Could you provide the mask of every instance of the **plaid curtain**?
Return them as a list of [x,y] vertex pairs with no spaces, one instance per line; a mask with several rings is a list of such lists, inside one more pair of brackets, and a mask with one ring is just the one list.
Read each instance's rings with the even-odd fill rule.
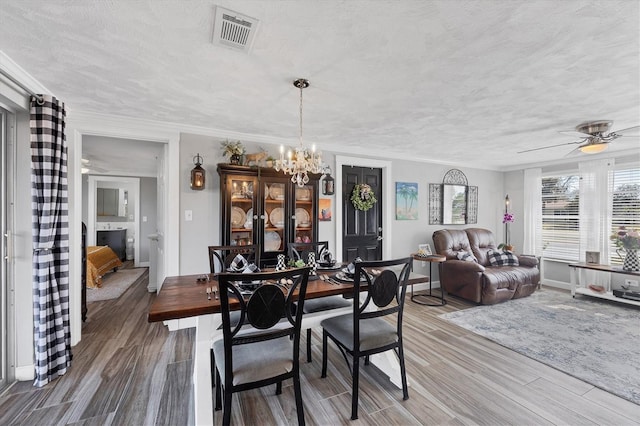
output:
[[60,375],[65,374],[72,361],[69,317],[69,240],[68,209],[67,164],[67,150],[65,132],[65,105],[52,96],[42,96],[41,100],[32,97],[30,108],[31,148],[31,179],[33,242],[33,303],[34,325],[35,367],[36,376],[34,386],[43,386]]

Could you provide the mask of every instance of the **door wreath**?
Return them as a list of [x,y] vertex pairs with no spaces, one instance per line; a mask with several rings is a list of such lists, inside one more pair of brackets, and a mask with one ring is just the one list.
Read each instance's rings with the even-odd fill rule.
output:
[[356,184],[353,189],[350,199],[353,205],[357,210],[366,211],[370,209],[377,201],[374,194],[372,189],[369,185],[365,184]]

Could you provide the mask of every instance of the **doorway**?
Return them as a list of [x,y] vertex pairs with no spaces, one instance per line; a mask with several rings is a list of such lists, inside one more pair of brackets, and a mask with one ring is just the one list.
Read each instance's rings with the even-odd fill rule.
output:
[[[365,261],[382,260],[382,243],[383,239],[382,232],[382,206],[384,201],[382,187],[382,169],[370,167],[342,166],[342,176],[343,196],[342,201],[343,227],[343,239],[342,260],[350,262],[357,258]],[[351,201],[351,196],[355,185],[365,184],[370,187],[377,201],[372,207],[365,211],[356,209]]]
[[[351,194],[348,189],[342,172],[345,166],[356,168],[361,167],[365,169],[378,169],[381,173],[379,179],[381,192],[376,205],[379,209],[377,220],[375,236],[377,249],[381,250],[381,259],[392,259],[392,244],[390,233],[394,216],[394,205],[387,200],[389,194],[393,194],[392,171],[392,162],[381,160],[357,157],[352,157],[337,155],[336,160],[336,170],[342,171],[336,175],[336,209],[335,213],[336,219],[336,253],[340,258],[340,262],[349,260],[345,255],[345,236],[343,232],[347,218],[343,211],[344,203],[349,201]],[[354,183],[349,187],[352,191]],[[378,237],[383,238],[378,241]]]

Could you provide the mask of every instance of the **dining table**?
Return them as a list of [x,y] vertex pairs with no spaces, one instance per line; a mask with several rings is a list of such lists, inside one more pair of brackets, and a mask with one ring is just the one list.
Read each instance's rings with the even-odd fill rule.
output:
[[[215,274],[194,274],[166,277],[148,312],[148,322],[162,322],[167,325],[170,331],[190,327],[196,327],[193,380],[194,391],[195,425],[206,425],[213,424],[212,390],[210,356],[211,343],[222,336],[219,296],[217,296],[218,284]],[[310,299],[338,295],[347,297],[353,293],[353,281],[338,279],[340,267],[329,269],[319,269],[314,276],[310,276],[305,299]],[[371,356],[370,362],[386,374],[394,385],[401,389],[400,367],[393,351],[389,351]],[[303,315],[302,329],[318,327],[321,321],[327,318],[352,312],[352,305],[347,307]],[[408,284],[424,282],[426,276],[411,272]],[[230,305],[231,309],[240,305],[237,301]]]

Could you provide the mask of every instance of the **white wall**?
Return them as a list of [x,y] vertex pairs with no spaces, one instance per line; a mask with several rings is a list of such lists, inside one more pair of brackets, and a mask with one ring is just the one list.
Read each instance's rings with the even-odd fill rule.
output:
[[[219,177],[216,170],[217,163],[224,161],[220,150],[220,142],[211,137],[186,134],[181,134],[180,141],[180,181],[179,185],[180,201],[180,274],[192,274],[205,273],[209,271],[209,266],[207,246],[221,244],[220,229]],[[198,152],[204,160],[202,166],[205,170],[205,189],[196,191],[190,189],[190,173],[194,166],[193,159]],[[191,210],[193,221],[185,221],[185,210]]]
[[[455,167],[439,164],[394,160],[392,165],[394,188],[396,182],[418,182],[419,202],[419,211],[418,220],[394,220],[391,232],[387,234],[386,238],[392,238],[392,257],[398,257],[405,256],[418,251],[418,245],[422,243],[429,243],[434,250],[432,235],[435,231],[441,229],[463,229],[471,227],[477,227],[489,229],[494,232],[498,242],[502,239],[501,223],[504,204],[503,173],[478,169],[460,168],[467,178],[469,186],[478,186],[478,218],[477,223],[464,225],[429,225],[428,209],[429,205],[428,192],[429,183],[442,183],[443,178],[447,171]],[[414,271],[429,275],[429,262],[414,262]],[[433,281],[438,281],[438,268],[434,265],[432,269]],[[395,203],[395,193],[387,197],[388,202]]]

